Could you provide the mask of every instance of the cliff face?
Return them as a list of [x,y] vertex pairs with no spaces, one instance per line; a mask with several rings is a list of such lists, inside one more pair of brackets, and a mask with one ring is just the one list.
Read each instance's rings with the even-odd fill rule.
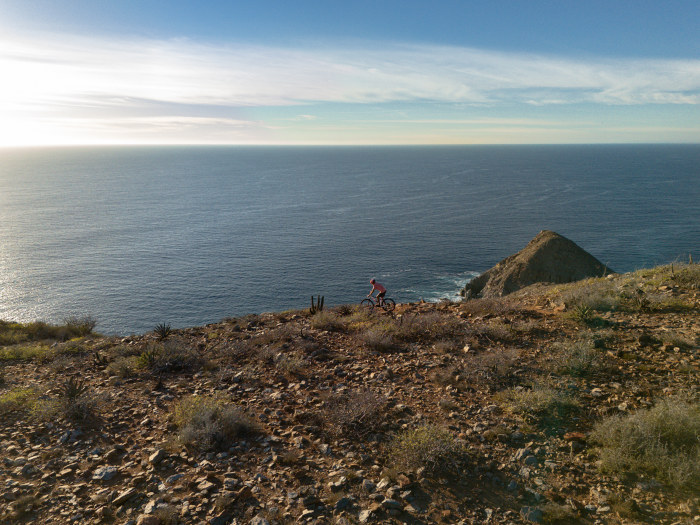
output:
[[529,285],[542,282],[549,283],[563,283],[572,282],[591,277],[600,277],[614,272],[570,240],[554,232],[544,230],[531,240],[523,250],[502,260],[492,268],[468,283],[460,294],[466,297],[497,297],[509,294]]

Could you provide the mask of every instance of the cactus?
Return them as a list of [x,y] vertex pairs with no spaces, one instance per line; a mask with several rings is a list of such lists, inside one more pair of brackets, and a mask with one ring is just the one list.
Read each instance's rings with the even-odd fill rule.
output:
[[324,296],[317,296],[317,299],[315,304],[314,302],[314,298],[312,294],[311,299],[311,305],[310,312],[312,315],[323,310],[324,302]]

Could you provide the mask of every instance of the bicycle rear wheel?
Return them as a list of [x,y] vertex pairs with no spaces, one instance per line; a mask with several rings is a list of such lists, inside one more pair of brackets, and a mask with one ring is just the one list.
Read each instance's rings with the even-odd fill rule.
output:
[[390,298],[385,298],[384,301],[383,307],[385,311],[392,311],[394,310],[396,305],[394,300]]
[[374,307],[374,302],[367,298],[361,301],[360,306],[368,310],[372,310]]

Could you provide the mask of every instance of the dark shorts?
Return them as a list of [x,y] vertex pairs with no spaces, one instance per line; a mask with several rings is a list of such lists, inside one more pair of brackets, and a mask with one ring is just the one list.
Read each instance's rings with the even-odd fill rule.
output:
[[384,297],[386,293],[386,291],[384,292],[382,292],[377,295],[377,298],[384,298]]

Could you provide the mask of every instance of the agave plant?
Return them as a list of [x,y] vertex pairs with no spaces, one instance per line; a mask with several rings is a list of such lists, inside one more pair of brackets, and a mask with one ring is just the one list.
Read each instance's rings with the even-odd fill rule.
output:
[[158,339],[162,341],[168,338],[172,331],[170,324],[160,323],[155,327],[154,331],[158,338]]
[[70,402],[72,402],[76,400],[82,396],[88,391],[89,387],[82,381],[73,376],[64,382],[62,389],[62,396]]

